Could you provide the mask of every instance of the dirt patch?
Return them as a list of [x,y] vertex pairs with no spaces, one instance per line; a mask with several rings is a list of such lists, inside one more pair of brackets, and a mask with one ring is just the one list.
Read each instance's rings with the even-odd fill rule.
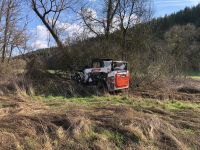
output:
[[151,90],[148,90],[144,91],[135,91],[134,90],[133,95],[138,97],[154,99],[165,100],[178,100],[189,101],[200,102],[200,93],[194,94],[184,92],[172,91],[159,91]]
[[182,87],[178,89],[177,92],[185,93],[194,94],[200,94],[200,89],[192,87]]
[[[161,80],[158,80],[155,85],[153,82],[152,85],[148,85],[146,86],[133,89],[133,91],[129,93],[139,97],[146,98],[156,99],[163,100],[174,100],[172,99],[187,101],[191,101],[200,102],[200,81],[198,81],[190,79],[165,79]],[[158,85],[163,85],[161,86]]]

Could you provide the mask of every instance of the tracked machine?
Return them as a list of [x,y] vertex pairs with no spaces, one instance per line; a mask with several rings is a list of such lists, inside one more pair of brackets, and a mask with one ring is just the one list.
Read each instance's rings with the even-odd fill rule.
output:
[[79,83],[86,85],[95,85],[100,89],[108,90],[110,92],[123,90],[129,88],[130,78],[130,74],[128,70],[128,63],[125,61],[114,61],[111,59],[93,59],[92,62],[91,67],[85,67],[84,69],[80,70],[73,75],[72,78],[74,80],[78,82]]

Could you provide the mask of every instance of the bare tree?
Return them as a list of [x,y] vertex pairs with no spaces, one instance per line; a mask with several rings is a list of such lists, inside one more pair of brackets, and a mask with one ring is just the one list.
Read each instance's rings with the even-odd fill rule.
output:
[[[20,1],[12,0],[5,0],[0,4],[1,8],[0,17],[1,17],[0,21],[1,27],[0,34],[0,38],[1,56],[1,62],[5,62],[6,58],[10,58],[7,60],[9,61],[12,56],[13,53],[15,48],[20,46],[28,39],[24,38],[26,33],[26,27],[27,23],[25,21],[25,24],[23,18],[21,15],[21,3]],[[23,20],[24,26],[20,24]]]
[[104,24],[105,28],[105,35],[107,39],[110,33],[110,30],[112,26],[114,16],[115,16],[119,3],[119,0],[106,0],[105,2],[106,6],[105,4],[106,8],[105,6],[106,10],[105,9],[106,17],[106,24]]
[[114,24],[117,24],[119,29],[121,33],[121,37],[122,43],[121,42],[123,49],[126,45],[126,42],[127,30],[137,24],[142,22],[143,21],[150,21],[145,19],[148,18],[145,16],[150,16],[151,9],[151,5],[150,0],[119,0],[119,6],[117,10],[116,17],[116,23]]
[[7,6],[5,12],[6,16],[5,14],[5,23],[4,36],[3,40],[2,55],[2,62],[4,62],[6,56],[5,52],[6,54],[6,49],[8,44],[9,36],[8,34],[10,26],[11,20],[11,12],[14,7],[14,4],[12,0],[8,0],[10,1],[7,1]]
[[27,41],[29,40],[26,27],[27,25],[26,21],[25,24],[23,27],[24,28],[16,28],[12,30],[14,32],[11,32],[10,36],[10,40],[9,44],[10,46],[10,50],[8,52],[8,62],[9,62],[12,56],[13,52],[16,49],[17,50],[19,54],[23,54],[27,52],[28,52]]
[[5,0],[2,0],[0,3],[0,23],[1,21],[3,16],[4,10]]
[[64,43],[63,43],[58,31],[59,31],[59,27],[57,26],[62,13],[67,9],[68,9],[73,5],[74,1],[73,2],[69,0],[31,0],[32,8],[33,10],[41,20],[45,26],[51,34],[54,39],[59,47],[63,48],[64,47]]
[[[104,34],[106,38],[109,38],[109,36],[113,28],[113,20],[117,10],[119,4],[119,0],[103,0],[103,5],[101,14],[102,13],[104,15],[100,16],[97,17],[93,10],[86,8],[88,7],[82,7],[81,12],[80,14],[83,21],[87,28],[93,33],[97,36],[101,34],[102,34]],[[102,29],[103,29],[103,33],[102,33]]]
[[127,30],[134,25],[142,21],[143,20],[144,21],[145,16],[149,15],[150,11],[150,3],[148,3],[152,0],[102,0],[103,3],[102,10],[103,11],[97,12],[93,10],[88,6],[82,7],[81,12],[80,14],[83,21],[83,22],[88,29],[97,36],[101,34],[104,34],[106,38],[108,38],[111,32],[115,31],[116,30],[120,30],[121,32],[122,43],[123,47],[124,47],[126,39]]

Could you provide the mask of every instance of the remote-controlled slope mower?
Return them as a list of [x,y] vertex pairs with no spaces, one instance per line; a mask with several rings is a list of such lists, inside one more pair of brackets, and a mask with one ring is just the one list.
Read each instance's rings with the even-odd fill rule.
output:
[[125,61],[114,61],[111,59],[93,59],[91,67],[87,68],[75,73],[72,77],[72,79],[80,83],[88,85],[97,85],[98,88],[103,89],[101,88],[106,89],[110,92],[115,91],[126,89],[130,88],[129,87],[130,78],[130,74],[128,70],[128,63]]

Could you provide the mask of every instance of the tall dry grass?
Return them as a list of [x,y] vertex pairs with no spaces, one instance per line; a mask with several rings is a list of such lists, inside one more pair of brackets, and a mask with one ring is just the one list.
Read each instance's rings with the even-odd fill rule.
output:
[[28,95],[33,95],[34,93],[34,92],[31,81],[30,79],[26,77],[26,63],[25,61],[20,59],[15,59],[17,60],[12,60],[8,63],[0,63],[0,95],[4,95],[15,94],[21,97]]

